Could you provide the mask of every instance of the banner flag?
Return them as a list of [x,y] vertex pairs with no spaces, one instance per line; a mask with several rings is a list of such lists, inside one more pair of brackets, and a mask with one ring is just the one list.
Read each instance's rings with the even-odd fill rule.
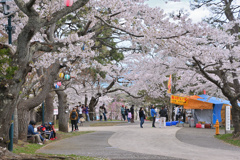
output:
[[171,81],[172,79],[170,74],[168,82],[168,88],[167,93],[171,93]]

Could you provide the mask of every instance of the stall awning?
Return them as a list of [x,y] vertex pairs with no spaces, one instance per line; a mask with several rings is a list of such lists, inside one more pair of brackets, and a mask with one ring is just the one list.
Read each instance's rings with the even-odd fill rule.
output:
[[211,103],[200,101],[196,99],[188,98],[187,103],[184,105],[184,109],[213,109],[213,104]]

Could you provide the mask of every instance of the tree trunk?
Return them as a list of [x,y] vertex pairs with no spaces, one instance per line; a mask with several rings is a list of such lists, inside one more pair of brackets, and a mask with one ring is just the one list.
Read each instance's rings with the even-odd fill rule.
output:
[[7,87],[5,90],[4,88],[0,86],[0,147],[7,147],[7,146],[9,142],[9,131],[11,123],[12,113],[13,115],[14,111],[17,101],[17,96],[20,90],[19,87],[16,87],[16,93],[14,90],[10,89],[8,91]]
[[240,136],[240,107],[238,105],[237,101],[233,101],[233,103],[231,100],[232,109],[231,114],[232,112],[232,120],[234,129],[233,136],[235,138],[236,138]]
[[18,111],[17,107],[15,107],[14,114],[14,133],[13,142],[17,144],[18,142]]
[[86,93],[85,96],[85,100],[84,105],[86,106],[88,102],[88,98]]
[[18,106],[19,114],[18,112],[19,120],[19,139],[21,139],[25,140],[27,137],[27,132],[28,126],[30,119],[30,110],[33,109],[42,103],[46,97],[50,90],[52,85],[53,85],[55,79],[60,68],[60,64],[56,62],[56,63],[53,64],[48,68],[46,73],[44,77],[44,83],[43,87],[41,91],[36,97],[29,99],[21,101]]
[[94,97],[92,97],[89,104],[89,116],[91,121],[93,121],[93,120],[97,118],[95,117],[94,119],[95,107],[97,105],[98,101],[99,100]]
[[45,106],[44,115],[44,122],[52,122],[53,120],[53,116],[54,108],[53,104],[54,98],[54,94],[53,92],[49,92],[47,95],[47,96],[45,100],[46,108]]
[[18,127],[19,139],[25,141],[27,140],[27,135],[28,125],[30,121],[30,111],[28,110],[23,109],[19,109],[18,112]]
[[67,94],[63,91],[57,90],[55,91],[58,96],[59,107],[58,108],[59,124],[59,131],[66,132],[68,132],[69,126],[69,108],[67,104]]
[[31,109],[30,112],[30,120],[32,120],[36,122],[36,113],[35,109]]

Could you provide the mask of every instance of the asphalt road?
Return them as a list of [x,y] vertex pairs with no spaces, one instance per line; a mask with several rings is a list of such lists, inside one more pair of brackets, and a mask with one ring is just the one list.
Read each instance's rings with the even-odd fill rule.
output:
[[126,124],[118,126],[94,127],[84,126],[80,127],[80,131],[96,131],[96,132],[84,135],[74,137],[51,143],[37,151],[40,153],[63,154],[67,155],[71,154],[95,157],[102,158],[106,158],[114,160],[121,159],[121,160],[134,159],[138,160],[145,159],[153,160],[156,159],[179,159],[202,160],[235,160],[240,159],[240,148],[226,144],[221,141],[214,138],[215,131],[211,129],[182,128],[180,127],[172,126],[164,128],[152,128],[150,122],[144,123],[144,128],[140,128],[138,122],[131,124]]

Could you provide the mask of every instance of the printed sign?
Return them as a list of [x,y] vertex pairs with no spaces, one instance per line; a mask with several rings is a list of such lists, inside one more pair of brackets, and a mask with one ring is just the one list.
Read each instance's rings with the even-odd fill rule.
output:
[[171,96],[171,103],[179,105],[183,105],[187,104],[187,100],[188,98],[187,97],[183,97],[172,95]]
[[54,115],[58,115],[58,109],[54,109]]
[[226,129],[225,127],[226,131],[230,131],[231,129],[230,116],[230,106],[226,106],[225,110],[226,108],[225,112],[226,110],[225,115],[225,125]]

